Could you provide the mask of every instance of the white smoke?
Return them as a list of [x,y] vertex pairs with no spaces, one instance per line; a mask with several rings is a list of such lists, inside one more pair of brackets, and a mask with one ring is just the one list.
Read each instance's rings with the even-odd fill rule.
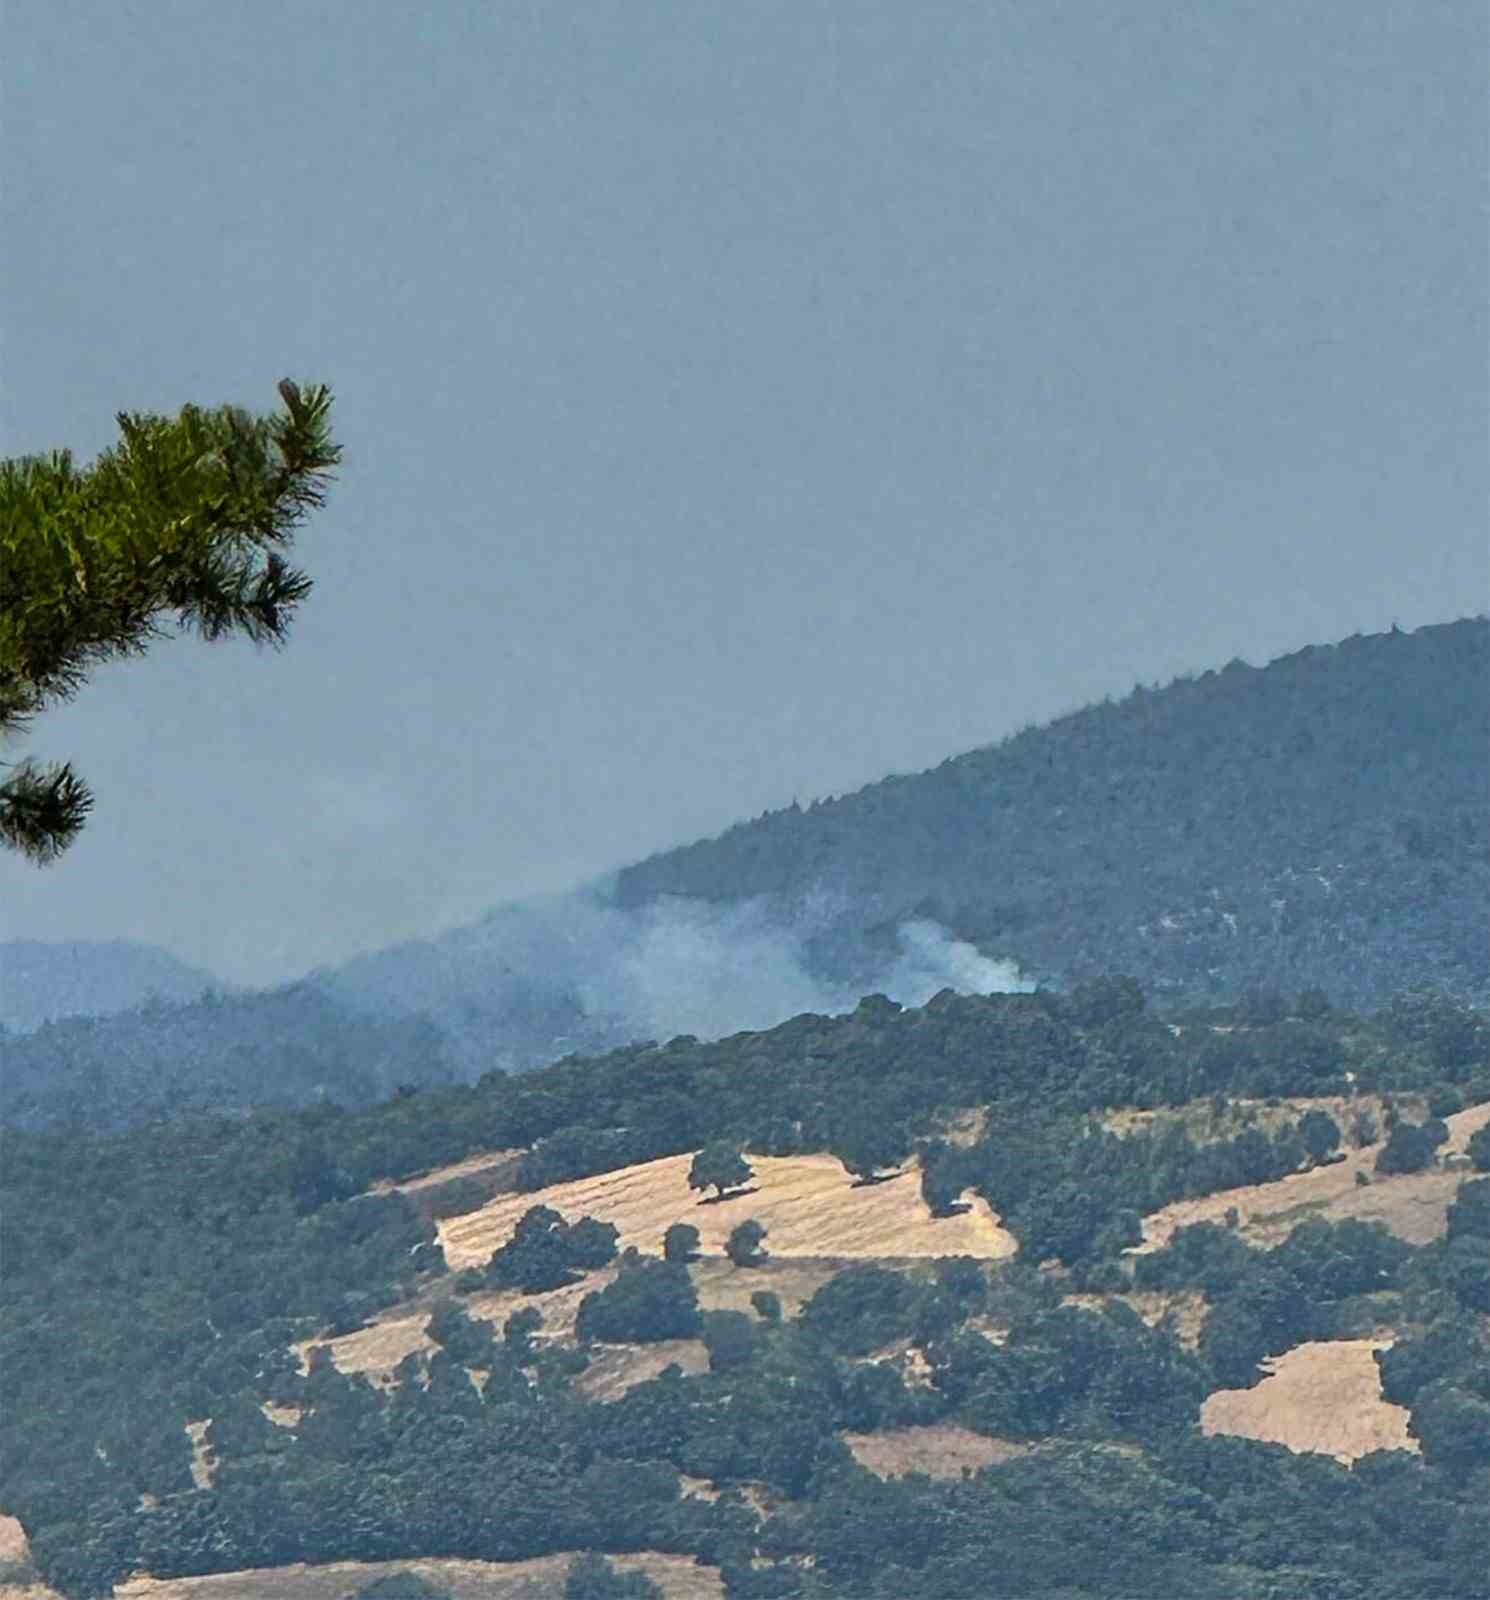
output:
[[952,938],[942,926],[931,919],[918,919],[902,923],[896,932],[903,952],[887,974],[885,992],[905,1006],[920,1006],[945,987],[961,993],[982,995],[1033,991],[1036,983],[1022,976],[1016,962],[990,957],[970,943]]
[[786,903],[765,899],[721,905],[699,900],[667,897],[634,909],[615,906],[603,887],[505,905],[474,925],[363,958],[322,978],[360,1009],[427,1014],[453,1036],[463,1063],[475,1071],[494,1058],[526,1062],[642,1038],[664,1040],[685,1033],[709,1040],[740,1031],[766,1029],[800,1013],[838,1014],[852,1010],[865,993],[880,992],[906,1006],[920,1006],[943,988],[975,995],[1033,989],[1014,962],[987,954],[928,918],[909,919],[896,929],[898,949],[854,983],[825,980],[811,958],[813,941],[855,924],[850,907],[822,894]]

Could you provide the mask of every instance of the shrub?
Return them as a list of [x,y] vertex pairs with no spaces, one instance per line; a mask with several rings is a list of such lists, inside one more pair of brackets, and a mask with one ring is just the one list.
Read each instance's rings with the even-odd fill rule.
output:
[[1383,1175],[1419,1172],[1432,1164],[1436,1149],[1447,1139],[1448,1131],[1442,1120],[1434,1119],[1422,1124],[1413,1124],[1398,1120],[1387,1143],[1378,1154],[1375,1163],[1375,1170]]
[[837,1351],[851,1355],[863,1356],[911,1332],[916,1296],[914,1286],[903,1274],[875,1265],[864,1264],[841,1271],[815,1293],[803,1308],[799,1320],[803,1329]]
[[769,1230],[755,1219],[746,1219],[732,1230],[726,1243],[726,1255],[736,1267],[748,1267],[758,1265],[766,1257],[761,1245]]
[[718,1141],[705,1146],[695,1157],[690,1168],[688,1182],[691,1189],[715,1188],[720,1199],[727,1191],[748,1183],[753,1176],[753,1170],[737,1146],[723,1141]]
[[1475,1132],[1468,1143],[1468,1152],[1475,1169],[1482,1172],[1490,1172],[1490,1122]]
[[545,1206],[535,1206],[523,1215],[509,1242],[494,1252],[488,1264],[486,1278],[491,1286],[519,1288],[531,1293],[555,1289],[574,1281],[579,1273],[605,1265],[615,1257],[617,1229],[588,1216],[570,1226],[557,1211]]
[[778,1325],[782,1321],[783,1309],[779,1296],[770,1291],[761,1290],[751,1293],[751,1305],[763,1322],[772,1325]]
[[373,1580],[356,1591],[350,1600],[452,1600],[451,1592],[430,1582],[414,1572],[406,1571],[384,1575]]
[[1316,1108],[1305,1113],[1299,1124],[1299,1132],[1310,1160],[1318,1163],[1338,1149],[1341,1143],[1341,1131],[1335,1120],[1326,1113]]
[[701,1331],[696,1291],[685,1266],[678,1263],[645,1258],[628,1250],[617,1278],[603,1289],[585,1296],[580,1305],[576,1323],[576,1335],[582,1342],[643,1343],[696,1336]]
[[670,1262],[686,1263],[696,1256],[700,1242],[700,1234],[697,1227],[680,1222],[668,1227],[663,1238],[663,1249],[664,1259]]
[[653,1580],[641,1571],[619,1572],[602,1554],[588,1552],[573,1557],[567,1571],[563,1594],[565,1600],[663,1600],[663,1592]]
[[736,1370],[749,1364],[755,1355],[756,1347],[755,1325],[744,1313],[732,1311],[708,1312],[703,1318],[702,1334],[709,1356],[710,1370],[717,1373]]

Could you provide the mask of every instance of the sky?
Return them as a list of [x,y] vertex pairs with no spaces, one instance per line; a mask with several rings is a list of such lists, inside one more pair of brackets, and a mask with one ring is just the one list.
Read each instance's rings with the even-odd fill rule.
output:
[[115,413],[230,402],[269,411],[281,376],[331,384],[344,467],[295,550],[317,584],[282,653],[172,640],[141,661],[109,665],[4,754],[73,759],[98,801],[82,839],[52,868],[0,857],[0,938],[148,940],[233,982],[264,983],[470,920],[504,900],[562,889],[746,817],[912,771],[1141,682],[1487,609],[1486,12],[1478,0],[1145,1],[485,0],[418,7],[333,0],[7,0],[0,80],[0,456],[69,447],[84,461],[116,440]]

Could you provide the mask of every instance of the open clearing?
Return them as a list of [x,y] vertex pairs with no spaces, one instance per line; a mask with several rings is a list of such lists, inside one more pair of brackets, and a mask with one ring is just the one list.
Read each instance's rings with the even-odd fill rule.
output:
[[990,1438],[947,1422],[867,1433],[846,1433],[841,1435],[858,1462],[881,1478],[891,1478],[919,1472],[935,1478],[959,1478],[964,1469],[974,1470],[1024,1454],[1029,1447],[1018,1443]]
[[[122,1600],[314,1600],[346,1600],[375,1579],[394,1573],[412,1572],[448,1590],[456,1600],[561,1600],[569,1555],[509,1563],[433,1559],[371,1563],[341,1562],[315,1566],[302,1564],[188,1578],[162,1579],[135,1577],[116,1586],[115,1593]],[[608,1557],[619,1571],[643,1570],[657,1583],[668,1600],[720,1600],[724,1590],[717,1570],[698,1566],[688,1557],[648,1553]]]
[[[1461,1182],[1475,1173],[1435,1166],[1419,1173],[1378,1177],[1372,1172],[1381,1145],[1346,1152],[1346,1160],[1263,1184],[1176,1202],[1144,1218],[1144,1242],[1134,1253],[1161,1248],[1179,1227],[1202,1221],[1222,1222],[1228,1209],[1236,1208],[1240,1233],[1252,1243],[1268,1246],[1281,1242],[1296,1224],[1314,1214],[1335,1221],[1351,1218],[1381,1222],[1404,1240],[1421,1246],[1443,1236],[1447,1211]],[[1473,1133],[1490,1122],[1489,1101],[1445,1119],[1451,1133],[1439,1156],[1462,1156]],[[1371,1181],[1364,1186],[1357,1184],[1356,1173],[1365,1173]]]
[[1407,1434],[1408,1410],[1384,1401],[1372,1352],[1390,1345],[1390,1338],[1305,1343],[1262,1365],[1271,1374],[1253,1389],[1218,1391],[1207,1397],[1200,1412],[1203,1433],[1222,1433],[1284,1444],[1294,1451],[1323,1453],[1347,1463],[1376,1450],[1418,1450],[1417,1442]]
[[482,1264],[510,1237],[522,1215],[533,1205],[547,1205],[571,1220],[590,1214],[619,1228],[619,1246],[658,1252],[664,1231],[675,1222],[687,1222],[700,1230],[702,1254],[722,1254],[729,1231],[746,1218],[757,1219],[770,1231],[766,1246],[773,1256],[864,1258],[970,1255],[987,1259],[1014,1255],[1017,1246],[984,1201],[977,1199],[960,1215],[934,1219],[922,1198],[914,1168],[875,1184],[857,1185],[836,1158],[825,1154],[791,1157],[750,1157],[755,1175],[749,1184],[717,1201],[689,1189],[687,1179],[693,1155],[683,1154],[522,1194],[502,1194],[476,1212],[441,1220],[437,1231],[451,1270]]

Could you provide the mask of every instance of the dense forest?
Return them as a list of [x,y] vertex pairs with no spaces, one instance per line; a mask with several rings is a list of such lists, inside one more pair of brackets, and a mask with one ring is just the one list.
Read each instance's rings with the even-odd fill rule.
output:
[[870,972],[902,919],[922,915],[1059,986],[1111,970],[1133,973],[1160,998],[1232,999],[1251,986],[1320,986],[1342,1005],[1373,1006],[1408,984],[1430,981],[1484,1004],[1490,994],[1490,622],[1482,618],[1305,649],[1256,670],[1240,662],[1073,714],[914,776],[891,777],[848,796],[779,811],[623,870],[615,892],[626,907],[670,895],[720,902],[830,892],[845,909],[816,952],[825,970]]
[[[132,1569],[179,1575],[295,1561],[443,1554],[508,1559],[565,1550],[678,1552],[719,1568],[732,1596],[1216,1594],[1364,1599],[1490,1594],[1490,1344],[1490,1184],[1464,1180],[1442,1240],[1413,1248],[1374,1224],[1305,1220],[1269,1250],[1201,1224],[1134,1264],[1136,1218],[1170,1199],[1278,1177],[1333,1159],[1341,1142],[1373,1146],[1379,1174],[1432,1165],[1447,1114],[1490,1098],[1490,1027],[1444,994],[1408,992],[1371,1017],[1340,1012],[1316,991],[1157,1017],[1131,978],[1082,983],[1070,995],[941,996],[915,1011],[874,995],[845,1017],[808,1016],[710,1044],[686,1037],[512,1075],[413,1090],[358,1110],[327,1104],[112,1134],[0,1132],[0,1244],[7,1271],[0,1340],[5,1396],[0,1505],[24,1521],[38,1571],[70,1596],[100,1595]],[[684,1236],[616,1257],[614,1229],[536,1206],[484,1270],[446,1271],[431,1219],[484,1201],[457,1179],[425,1203],[368,1186],[482,1150],[522,1147],[504,1180],[517,1189],[713,1144],[751,1153],[830,1150],[864,1183],[915,1150],[933,1214],[970,1187],[988,1199],[1020,1241],[1018,1258],[848,1265],[791,1316],[767,1293],[751,1313],[700,1311]],[[1305,1339],[1353,1336],[1388,1321],[1399,1335],[1381,1361],[1387,1396],[1408,1407],[1422,1456],[1382,1451],[1349,1467],[1198,1429],[1205,1394],[1260,1381],[1262,1360]],[[878,1479],[852,1459],[842,1433],[947,1420],[1020,1449],[961,1482]],[[433,1350],[406,1358],[388,1386],[341,1373],[318,1344],[402,1303],[426,1307]],[[667,1370],[609,1401],[587,1397],[578,1381],[600,1348],[681,1337],[703,1341],[707,1371]],[[1109,1296],[1135,1283],[1201,1290],[1209,1308],[1195,1349],[1114,1299],[1065,1305],[1069,1291]],[[1270,1097],[1385,1095],[1388,1120],[1258,1115]],[[581,1306],[575,1342],[542,1338],[544,1291],[605,1266],[611,1275]],[[462,1305],[493,1282],[531,1289],[533,1306],[496,1327]],[[921,1351],[927,1379],[915,1384],[873,1355],[899,1338]],[[982,1133],[959,1143],[942,1137],[960,1110],[989,1107]],[[1152,1108],[1155,1119],[1121,1134],[1100,1119],[1113,1106]],[[195,1474],[188,1423],[198,1425],[214,1465],[208,1483]],[[1490,1171],[1490,1136],[1475,1136],[1470,1158]],[[763,1253],[757,1237],[733,1269],[748,1276]],[[722,1492],[711,1500],[684,1491],[702,1478]]]

